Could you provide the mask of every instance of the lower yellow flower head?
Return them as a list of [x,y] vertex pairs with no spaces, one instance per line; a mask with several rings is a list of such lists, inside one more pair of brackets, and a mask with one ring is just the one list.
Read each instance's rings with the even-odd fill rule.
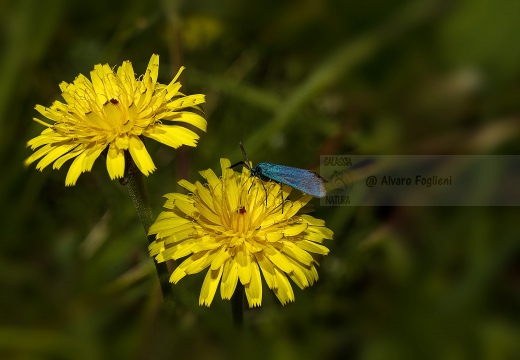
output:
[[167,210],[162,212],[150,229],[150,234],[156,234],[156,238],[149,248],[150,254],[159,262],[189,256],[172,273],[170,281],[176,283],[186,275],[197,273],[209,267],[200,293],[199,304],[210,306],[219,283],[222,299],[230,299],[234,292],[238,281],[244,285],[247,299],[250,307],[260,306],[262,301],[262,291],[261,272],[270,290],[271,288],[283,305],[294,300],[294,294],[288,276],[302,289],[314,283],[318,278],[316,267],[318,259],[330,251],[320,243],[325,239],[332,239],[333,232],[325,227],[325,221],[297,213],[312,197],[303,194],[297,201],[285,200],[282,208],[282,196],[286,200],[291,188],[272,182],[263,182],[258,178],[250,176],[250,172],[245,167],[240,174],[228,168],[231,164],[228,159],[221,159],[222,177],[218,178],[211,169],[199,172],[208,181],[204,186],[198,181],[194,184],[182,179],[179,184],[191,193],[187,195],[173,193],[165,195],[167,200],[164,206]]
[[[177,80],[183,69],[182,67],[168,86],[157,82],[159,63],[159,56],[154,54],[151,58],[145,74],[137,79],[130,61],[126,61],[115,71],[107,65],[96,65],[91,73],[91,80],[80,74],[72,83],[61,82],[60,87],[65,103],[56,100],[49,109],[38,104],[35,108],[39,113],[55,123],[49,124],[39,119],[33,119],[47,128],[41,134],[28,142],[28,146],[37,151],[25,161],[26,166],[41,158],[36,168],[41,170],[53,162],[54,169],[59,169],[67,160],[75,158],[70,167],[65,181],[67,186],[74,185],[82,172],[90,171],[97,157],[107,148],[106,165],[111,179],[123,177],[125,169],[125,151],[127,151],[141,172],[147,175],[155,170],[155,166],[140,137],[148,137],[177,149],[181,145],[196,146],[199,135],[184,126],[188,124],[206,132],[206,120],[198,114],[184,110],[190,108],[200,109],[196,106],[204,102],[204,95],[200,94],[187,96],[179,92],[181,85]],[[173,123],[167,125],[159,120],[165,120]]]

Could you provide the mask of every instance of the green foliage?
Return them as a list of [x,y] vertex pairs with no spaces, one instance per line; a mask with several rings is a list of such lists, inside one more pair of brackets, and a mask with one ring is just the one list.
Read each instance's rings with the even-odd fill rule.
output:
[[[70,189],[63,186],[66,171],[23,169],[23,160],[31,154],[24,144],[43,129],[30,119],[37,115],[34,104],[48,105],[59,98],[59,81],[72,81],[78,73],[88,74],[95,63],[119,64],[129,58],[138,74],[143,72],[152,53],[161,54],[159,81],[168,82],[181,64],[188,67],[181,79],[184,93],[206,93],[208,129],[197,148],[176,150],[148,141],[147,145],[158,170],[145,180],[155,216],[161,211],[163,193],[179,191],[178,179],[199,180],[198,170],[218,166],[220,157],[241,160],[238,143],[242,139],[253,162],[268,161],[304,168],[317,167],[320,154],[519,153],[520,61],[518,3],[513,1],[347,1],[333,0],[221,2],[199,1],[99,1],[81,2],[23,0],[0,4],[2,51],[0,55],[0,156],[3,166],[0,189],[2,207],[0,253],[0,359],[116,359],[225,358],[294,359],[351,358],[368,359],[512,359],[520,353],[519,212],[517,208],[436,208],[316,207],[315,217],[324,219],[335,234],[330,254],[322,262],[318,284],[304,291],[295,290],[296,302],[283,308],[266,288],[263,308],[245,311],[245,330],[240,334],[233,329],[229,302],[216,298],[210,309],[198,307],[198,297],[204,274],[190,276],[174,287],[179,310],[172,318],[162,312],[160,293],[145,238],[126,190],[108,177],[102,159]],[[492,175],[482,174],[481,187],[493,179]]]

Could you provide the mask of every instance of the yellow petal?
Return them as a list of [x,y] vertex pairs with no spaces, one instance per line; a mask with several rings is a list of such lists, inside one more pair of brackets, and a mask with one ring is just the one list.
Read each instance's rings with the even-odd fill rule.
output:
[[104,150],[105,146],[97,146],[97,145],[90,149],[87,153],[83,163],[82,172],[92,171],[91,170],[95,161],[99,156],[102,152]]
[[277,281],[278,287],[274,289],[274,293],[282,304],[285,305],[289,302],[293,302],[295,300],[294,293],[290,284],[285,274],[279,270],[275,268],[275,274]]
[[220,287],[222,299],[226,300],[230,299],[234,292],[237,284],[238,276],[238,264],[232,260],[225,263],[223,271],[223,275],[221,285]]
[[140,115],[143,119],[148,117],[152,118],[147,122],[153,122],[157,119],[162,118],[161,113],[156,112],[157,109],[163,107],[165,101],[166,93],[163,91],[157,91],[157,87],[154,91],[154,94],[151,99],[149,104],[145,108],[141,110]]
[[[27,146],[31,148],[33,150],[39,147],[44,145],[56,143],[63,142],[63,138],[56,135],[56,131],[52,128],[48,128],[43,131],[42,131],[40,135],[32,139],[27,142]],[[32,118],[36,121],[38,119]]]
[[[156,221],[157,222],[168,219],[168,220],[179,219],[178,215],[171,211],[164,211],[160,213],[157,218]],[[183,220],[188,221],[187,219],[183,219]]]
[[277,287],[277,284],[275,274],[275,268],[272,262],[265,256],[261,253],[255,253],[255,256],[264,277],[269,288],[273,289]]
[[40,124],[45,126],[49,128],[53,126],[37,118],[34,118],[32,119]]
[[306,214],[303,214],[299,216],[306,222],[314,226],[323,226],[325,225],[325,221],[320,219],[317,219],[311,216]]
[[186,189],[191,192],[195,192],[196,188],[197,189],[196,185],[191,183],[188,181],[183,179],[183,180],[178,181],[178,184],[182,187]]
[[164,197],[170,200],[183,202],[192,203],[191,197],[189,195],[177,193],[167,193],[169,194],[165,194]]
[[333,231],[325,227],[313,227],[308,230],[308,231],[313,232],[317,234],[320,234],[323,238],[328,239],[333,239]]
[[197,181],[195,184],[197,195],[209,209],[213,212],[215,212],[215,208],[212,196],[211,195],[210,191],[199,182]]
[[141,96],[137,104],[138,108],[142,109],[148,106],[152,97],[154,93],[154,89],[157,79],[158,75],[159,63],[159,56],[155,54],[152,55],[145,73],[142,79],[141,83],[144,87],[145,91],[144,96]]
[[104,82],[107,93],[108,100],[114,99],[119,100],[120,96],[119,96],[122,86],[118,81],[118,79],[111,68],[106,64],[102,66],[105,73]]
[[[310,254],[293,243],[289,241],[283,241],[282,253],[286,254],[301,263],[307,265],[311,265],[313,261],[313,257]],[[291,270],[295,267],[291,266]],[[286,271],[286,272],[290,272],[291,271]]]
[[308,228],[308,224],[304,222],[299,224],[294,224],[283,229],[283,234],[287,237],[299,235],[302,232]]
[[168,103],[166,106],[169,109],[175,110],[192,107],[195,105],[201,104],[205,102],[205,96],[202,94],[193,94],[195,95],[184,96],[177,99]]
[[157,81],[158,76],[159,64],[159,55],[155,54],[152,54],[148,66],[146,70],[145,77],[149,76],[154,86]]
[[146,177],[156,169],[154,164],[146,148],[141,140],[136,136],[131,136],[129,139],[129,151],[132,158],[139,169]]
[[163,100],[168,101],[170,101],[174,96],[179,95],[179,90],[181,87],[182,86],[181,83],[177,82],[175,82],[176,79],[174,78],[170,84],[164,89],[166,93],[165,99]]
[[170,282],[175,283],[176,283],[180,280],[185,276],[187,275],[185,271],[183,271],[195,261],[196,261],[201,258],[196,254],[194,255],[189,257],[180,264],[175,270],[170,277]]
[[233,179],[228,177],[234,172],[228,168],[232,165],[228,159],[220,159],[223,177],[228,180],[223,182],[224,186],[225,186],[223,190],[224,194],[226,194],[227,204],[226,203],[228,209],[234,209],[238,208],[239,204],[239,198],[240,194],[239,194],[237,182]]
[[197,210],[192,202],[184,201],[176,201],[175,203],[175,207],[183,213],[187,215],[187,216],[194,217],[197,212]]
[[86,151],[83,151],[80,155],[76,157],[76,158],[71,165],[67,174],[65,182],[66,186],[71,186],[75,185],[76,182],[80,175],[81,175],[83,167],[83,163],[87,153]]
[[[186,274],[193,274],[198,273],[206,268],[211,262],[215,256],[217,252],[215,251],[204,251],[200,252],[197,252],[194,256],[198,257],[196,261],[195,261],[187,267],[185,269]],[[196,243],[195,246],[197,245]]]
[[194,126],[198,128],[203,131],[207,131],[207,121],[201,116],[193,112],[181,111],[183,112],[172,112],[172,114],[161,117],[162,119],[179,122],[183,122]]
[[148,249],[150,257],[154,257],[155,256],[161,252],[165,250],[164,245],[162,242],[154,242],[149,245]]
[[107,170],[111,179],[123,178],[124,174],[125,168],[125,163],[124,150],[118,148],[118,147],[110,145],[106,160],[106,164]]
[[77,144],[73,144],[69,143],[70,144],[61,144],[63,145],[52,146],[53,148],[47,155],[40,160],[36,167],[38,170],[42,170],[47,166],[66,153],[73,149],[77,146]]
[[308,195],[304,195],[300,200],[296,202],[292,202],[290,206],[284,206],[284,214],[287,218],[291,218],[297,214],[301,209],[301,208],[307,204],[307,203],[312,197]]
[[167,95],[166,100],[169,101],[172,97],[176,95],[181,86],[181,84],[176,82],[181,74],[182,72],[185,68],[184,66],[181,66],[175,76],[165,89],[167,93]]
[[266,232],[265,237],[266,240],[270,242],[277,242],[283,238],[283,234],[282,232],[270,231],[271,232]]
[[213,260],[211,267],[212,270],[215,270],[221,267],[231,256],[229,252],[224,248],[222,248],[220,252]]
[[45,107],[41,105],[36,105],[35,108],[39,113],[47,118],[56,122],[62,121],[64,114],[55,110],[54,109]]
[[181,145],[185,145],[194,147],[197,145],[197,141],[199,137],[196,133],[184,127],[176,125],[169,125],[157,124],[150,130],[143,132],[143,136],[144,135],[155,140],[171,147],[176,148],[180,147]]
[[124,61],[122,65],[118,69],[117,74],[121,81],[125,89],[125,93],[129,95],[128,102],[132,99],[136,89],[136,85],[135,74],[132,65],[131,61]]
[[204,177],[208,182],[208,186],[211,192],[213,197],[213,201],[218,203],[221,204],[222,192],[222,185],[220,180],[216,175],[211,169],[206,169],[208,170],[203,170],[199,172],[203,178]]
[[43,147],[39,149],[35,152],[28,158],[25,160],[24,165],[28,166],[29,165],[33,162],[46,155],[54,149],[54,147],[50,144],[48,144]]
[[170,282],[175,284],[187,275],[180,267],[177,267],[171,275],[169,280]]
[[100,64],[98,64],[94,66],[94,69],[90,73],[92,81],[96,95],[96,99],[99,105],[106,103],[109,99],[108,95],[107,95],[103,80],[104,76],[103,66]]
[[293,268],[291,264],[286,257],[286,256],[281,253],[273,247],[269,245],[264,249],[264,252],[266,256],[269,260],[279,268],[288,273],[291,272]]
[[70,159],[71,159],[81,154],[85,151],[84,147],[80,145],[81,146],[78,146],[73,150],[69,152],[62,156],[54,162],[53,167],[53,169],[60,169],[63,164]]
[[178,242],[186,232],[188,236],[196,233],[196,229],[197,225],[186,219],[177,216],[171,219],[167,219],[163,221],[158,220],[150,227],[149,234],[157,234],[158,238],[163,238],[167,237],[175,234]]
[[303,240],[296,243],[297,246],[306,251],[323,255],[327,255],[329,253],[329,249],[328,248],[324,246],[307,240]]
[[318,275],[316,268],[313,264],[312,266],[308,267],[301,266],[297,268],[302,272],[303,272],[308,281],[309,285],[313,285],[318,279],[319,278]]
[[[179,223],[184,219],[176,219],[161,221],[157,221],[150,227],[149,234],[156,234],[156,238],[173,243],[177,242],[183,239],[181,237],[183,231],[190,232],[188,233],[195,234],[196,232],[195,225],[192,225],[191,222],[185,223]],[[177,236],[174,239],[168,238],[173,235]],[[186,229],[187,226],[191,230]]]
[[261,305],[262,299],[262,286],[261,277],[258,264],[255,262],[251,262],[250,266],[251,268],[251,279],[248,284],[245,285],[245,289],[246,297],[248,301],[249,307],[257,307]]
[[[158,262],[162,262],[171,259],[176,260],[194,253],[193,248],[197,241],[197,240],[190,237],[183,239],[179,239],[175,237],[179,242],[178,244],[171,248],[167,248],[160,254],[158,254],[157,259]],[[188,259],[196,260],[193,257],[199,254],[195,254]]]
[[193,246],[193,251],[195,252],[199,252],[207,250],[213,250],[218,249],[223,245],[218,241],[216,241],[209,236],[204,236],[204,237],[200,239],[200,241]]
[[301,236],[303,239],[314,242],[321,243],[323,242],[324,238],[323,234],[314,232],[310,229],[308,229],[308,230],[302,233]]
[[210,210],[210,209],[202,207],[197,207],[202,217],[201,221],[208,220],[204,222],[206,222],[214,224],[219,224],[219,226],[222,222],[222,218]]
[[223,268],[220,267],[216,270],[208,270],[203,283],[200,294],[199,299],[199,305],[204,305],[209,307],[211,305],[223,272]]
[[305,288],[309,286],[309,281],[302,270],[302,266],[298,266],[294,265],[294,270],[293,272],[288,274],[288,275],[295,283],[299,288],[303,290]]
[[235,255],[235,260],[238,265],[238,275],[241,282],[244,285],[248,284],[251,280],[251,262],[247,253],[247,252],[242,245],[237,251]]

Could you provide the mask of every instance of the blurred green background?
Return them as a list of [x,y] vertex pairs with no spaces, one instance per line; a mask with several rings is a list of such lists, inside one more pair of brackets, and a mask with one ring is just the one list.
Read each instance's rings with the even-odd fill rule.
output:
[[253,162],[269,161],[305,168],[318,168],[320,154],[519,154],[520,111],[520,2],[508,0],[433,0],[171,1],[110,1],[21,0],[0,2],[0,157],[2,162],[0,268],[0,359],[170,359],[174,358],[331,359],[512,359],[520,357],[520,212],[518,208],[348,207],[317,207],[314,216],[325,220],[336,236],[326,244],[331,250],[319,269],[320,282],[304,291],[295,288],[296,302],[283,308],[265,287],[263,308],[246,311],[244,331],[233,330],[230,304],[217,295],[210,309],[197,306],[204,273],[187,277],[174,287],[179,305],[173,320],[162,311],[160,293],[141,226],[125,189],[116,181],[110,181],[103,161],[97,161],[92,172],[82,175],[74,188],[64,188],[66,167],[60,171],[25,169],[21,163],[32,153],[24,144],[44,129],[30,119],[38,115],[33,106],[60,99],[59,83],[89,72],[97,62],[114,66],[131,59],[136,73],[142,75],[152,53],[160,53],[159,81],[168,83],[181,64],[187,67],[181,79],[184,93],[206,93],[208,130],[196,148],[175,150],[147,140],[147,145],[158,170],[146,180],[155,216],[161,211],[163,193],[179,191],[178,179],[201,180],[196,171],[210,167],[218,171],[219,157],[242,160],[237,144],[243,140]]

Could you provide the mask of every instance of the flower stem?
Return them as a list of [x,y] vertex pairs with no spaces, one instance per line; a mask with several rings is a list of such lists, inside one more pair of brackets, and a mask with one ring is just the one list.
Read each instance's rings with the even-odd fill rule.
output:
[[236,288],[231,298],[231,302],[233,321],[236,327],[239,328],[243,326],[244,300],[245,293],[245,289],[239,279]]
[[[124,178],[120,180],[121,184],[127,187],[128,191],[136,209],[138,217],[143,226],[149,244],[154,241],[154,235],[148,235],[149,229],[153,222],[153,214],[148,199],[142,173],[128,155],[126,163],[126,168],[127,170]],[[164,305],[167,310],[172,313],[175,305],[172,287],[169,282],[169,274],[167,266],[165,262],[161,263],[154,261],[161,289],[163,295]],[[129,157],[131,161],[127,161]]]

